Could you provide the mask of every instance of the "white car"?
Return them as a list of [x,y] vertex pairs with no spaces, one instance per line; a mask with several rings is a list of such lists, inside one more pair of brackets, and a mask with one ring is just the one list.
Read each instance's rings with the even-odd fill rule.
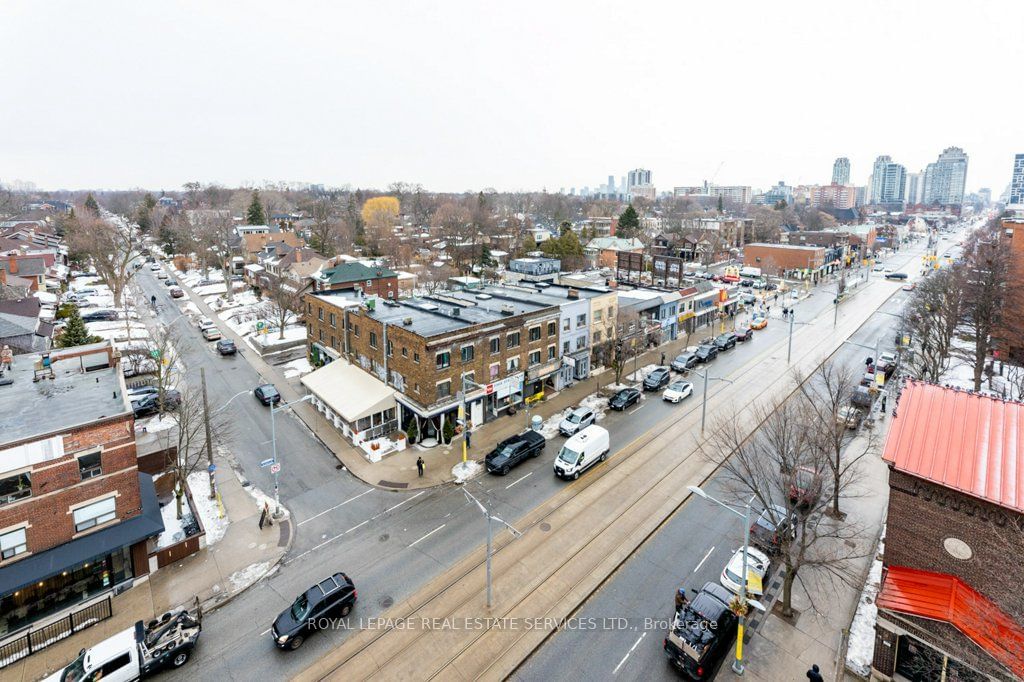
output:
[[217,325],[210,319],[206,317],[202,317],[198,322],[198,327],[201,332],[208,328],[212,328]]
[[560,433],[567,436],[571,436],[592,424],[596,421],[596,414],[592,409],[585,407],[579,407],[574,410],[560,422],[559,427]]
[[158,263],[154,262],[149,265],[149,269],[154,272],[159,270],[162,268],[161,267]]
[[158,279],[163,280],[168,278],[168,274],[164,271],[160,271],[156,273],[157,280]]
[[663,399],[673,403],[678,403],[682,400],[692,395],[693,391],[693,383],[686,381],[678,380],[669,384],[663,393]]
[[[747,551],[747,596],[757,598],[763,597],[764,589],[763,580],[769,571],[770,563],[769,557],[763,552],[750,545]],[[741,546],[734,554],[722,572],[720,579],[721,584],[734,593],[739,594],[741,587],[740,583],[743,563],[743,550]]]

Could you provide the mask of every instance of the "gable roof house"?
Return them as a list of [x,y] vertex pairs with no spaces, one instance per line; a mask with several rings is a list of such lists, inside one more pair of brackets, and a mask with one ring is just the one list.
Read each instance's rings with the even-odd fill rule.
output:
[[51,339],[53,332],[53,325],[40,319],[41,303],[35,296],[9,300],[0,300],[0,347],[9,346],[15,355],[20,354],[47,351],[51,346]]
[[46,260],[40,256],[32,256],[8,255],[0,259],[0,271],[4,271],[9,276],[13,276],[27,281],[30,291],[38,291],[45,288],[44,280],[47,270]]

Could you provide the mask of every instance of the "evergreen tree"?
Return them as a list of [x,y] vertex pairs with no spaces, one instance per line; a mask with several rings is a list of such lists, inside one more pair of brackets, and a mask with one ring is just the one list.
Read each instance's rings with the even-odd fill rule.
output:
[[156,207],[157,203],[156,199],[152,195],[152,194],[147,192],[143,199],[143,205],[147,208],[145,209],[151,210]]
[[56,340],[58,347],[65,348],[100,342],[102,338],[89,334],[88,330],[76,306],[67,317],[67,321],[63,330]]
[[718,195],[717,209],[719,213],[723,213],[724,212],[724,208],[723,199],[722,195]]
[[538,246],[531,231],[531,233],[527,233],[527,234],[522,243],[522,251],[525,253],[529,253],[537,250]]
[[572,223],[567,220],[563,220],[560,225],[560,236],[565,235],[567,231],[572,231]]
[[84,204],[85,208],[95,215],[99,215],[99,207],[97,202],[91,192],[89,192],[85,200]]
[[571,228],[564,231],[562,235],[558,240],[560,242],[559,247],[560,254],[563,256],[583,256],[583,246],[573,230]]
[[616,236],[627,239],[634,237],[638,234],[640,228],[639,215],[630,203],[620,216],[618,222],[616,232]]
[[481,267],[493,267],[497,265],[497,263],[492,255],[488,245],[486,243],[481,245],[479,263]]
[[246,219],[248,225],[262,225],[267,224],[267,219],[262,205],[260,199],[258,190],[253,190],[251,202],[247,210]]

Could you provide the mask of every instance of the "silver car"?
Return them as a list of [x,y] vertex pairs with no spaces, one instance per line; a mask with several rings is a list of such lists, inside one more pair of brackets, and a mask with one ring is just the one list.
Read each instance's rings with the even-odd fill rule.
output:
[[594,423],[596,419],[596,414],[592,409],[585,407],[577,407],[559,423],[559,429],[560,433],[567,436],[571,436],[586,427]]

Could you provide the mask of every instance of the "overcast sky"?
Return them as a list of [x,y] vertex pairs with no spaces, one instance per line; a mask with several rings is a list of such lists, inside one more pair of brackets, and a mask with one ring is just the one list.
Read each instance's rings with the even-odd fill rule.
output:
[[727,2],[639,1],[373,2],[138,2],[4,0],[0,13],[0,181],[25,180],[44,188],[142,188],[176,190],[190,180],[231,185],[277,180],[374,187],[401,180],[445,191],[591,188],[634,167],[650,168],[659,190],[713,179],[722,184],[828,183],[835,156],[851,157],[853,183],[864,184],[875,156],[886,153],[916,172],[947,146],[961,146],[969,154],[968,191],[987,185],[998,195],[1009,182],[1013,153],[1024,152],[1021,73],[1024,62],[1024,1],[1010,1]]

